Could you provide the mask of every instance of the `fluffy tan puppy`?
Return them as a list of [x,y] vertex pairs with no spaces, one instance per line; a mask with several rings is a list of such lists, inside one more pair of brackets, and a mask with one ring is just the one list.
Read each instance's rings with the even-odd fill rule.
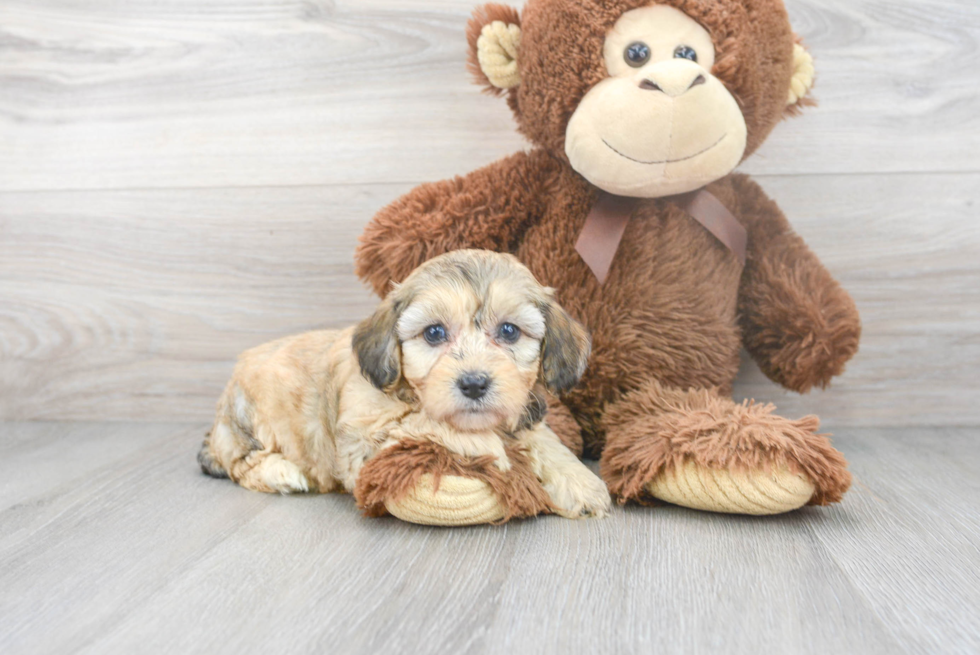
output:
[[574,386],[584,371],[589,352],[588,334],[554,302],[551,289],[543,288],[515,257],[483,251],[464,250],[447,253],[422,265],[388,296],[373,315],[355,327],[340,331],[316,331],[281,339],[244,352],[219,403],[216,420],[198,456],[203,471],[215,477],[228,477],[248,489],[278,493],[353,491],[362,466],[382,449],[396,444],[400,438],[426,439],[468,458],[492,455],[501,472],[511,469],[504,444],[522,445],[556,512],[570,518],[605,515],[610,500],[605,485],[566,448],[544,422],[546,389],[559,394]]

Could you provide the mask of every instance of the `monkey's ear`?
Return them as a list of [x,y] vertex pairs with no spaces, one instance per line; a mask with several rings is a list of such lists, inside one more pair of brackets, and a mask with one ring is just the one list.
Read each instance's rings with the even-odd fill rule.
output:
[[815,73],[813,58],[801,44],[797,42],[793,47],[793,71],[787,98],[787,111],[794,113],[804,106],[814,105],[815,101],[808,95],[814,83]]
[[403,304],[395,299],[396,293],[391,293],[381,304],[372,316],[362,321],[355,329],[352,339],[352,348],[357,357],[361,372],[378,389],[390,393],[401,377],[400,349],[396,332],[397,323]]
[[584,373],[591,350],[590,338],[584,327],[567,314],[556,302],[544,304],[543,310],[546,328],[542,346],[541,371],[541,378],[547,388],[556,395],[567,392],[575,386]]
[[520,84],[520,76],[518,68],[518,56],[521,34],[519,13],[512,7],[490,3],[477,8],[467,25],[467,37],[469,48],[467,67],[474,76],[478,84],[485,86],[485,91],[498,96],[504,91],[515,88]]

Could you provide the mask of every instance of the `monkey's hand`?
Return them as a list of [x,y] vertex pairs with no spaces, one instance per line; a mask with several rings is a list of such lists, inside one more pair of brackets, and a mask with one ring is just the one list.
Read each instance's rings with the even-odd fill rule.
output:
[[739,217],[749,232],[747,262],[741,278],[738,307],[744,345],[768,377],[789,389],[803,393],[815,386],[823,387],[844,370],[845,363],[857,352],[861,328],[859,315],[852,299],[791,227],[779,207],[748,176],[734,175],[730,178],[733,205],[737,206]]
[[777,239],[771,251],[762,254],[750,264],[751,270],[745,271],[750,281],[744,278],[740,298],[740,318],[745,346],[768,377],[790,389],[802,393],[815,386],[824,388],[833,377],[841,373],[846,363],[857,351],[861,328],[859,315],[852,299],[796,235],[785,235]]
[[540,192],[552,163],[541,151],[513,155],[462,177],[420,185],[377,213],[362,235],[355,256],[355,272],[382,297],[390,290],[392,282],[401,282],[414,269],[426,260],[449,251],[469,248],[511,252],[546,200],[547,194]]

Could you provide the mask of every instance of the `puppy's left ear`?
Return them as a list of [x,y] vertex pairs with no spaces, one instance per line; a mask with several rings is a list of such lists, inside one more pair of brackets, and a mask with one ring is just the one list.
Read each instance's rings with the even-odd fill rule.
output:
[[591,350],[590,338],[584,327],[576,321],[553,300],[542,307],[546,326],[542,348],[541,377],[548,390],[557,395],[567,392],[576,385],[585,370]]
[[372,316],[362,321],[355,329],[352,339],[352,347],[357,357],[361,372],[374,386],[383,391],[390,392],[401,377],[400,350],[396,332],[397,321],[405,304],[397,298],[397,292],[392,292],[381,304]]

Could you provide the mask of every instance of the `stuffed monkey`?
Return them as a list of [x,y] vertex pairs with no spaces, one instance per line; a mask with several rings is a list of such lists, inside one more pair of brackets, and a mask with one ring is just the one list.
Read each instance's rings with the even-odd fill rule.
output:
[[356,272],[382,296],[424,260],[453,249],[481,248],[514,253],[593,335],[593,352],[580,386],[550,402],[548,422],[569,444],[584,444],[585,455],[601,456],[601,475],[619,502],[661,500],[698,509],[749,514],[770,514],[839,501],[851,482],[844,458],[818,430],[816,416],[793,420],[779,416],[771,404],[733,402],[730,395],[743,346],[769,378],[798,393],[827,385],[857,350],[861,324],[853,302],[756,183],[733,169],[761,145],[778,121],[808,105],[814,71],[811,59],[792,32],[782,0],[529,0],[522,12],[493,3],[477,9],[468,27],[469,69],[491,94],[503,95],[532,147],[462,177],[421,185],[379,212],[365,231],[356,254]]

